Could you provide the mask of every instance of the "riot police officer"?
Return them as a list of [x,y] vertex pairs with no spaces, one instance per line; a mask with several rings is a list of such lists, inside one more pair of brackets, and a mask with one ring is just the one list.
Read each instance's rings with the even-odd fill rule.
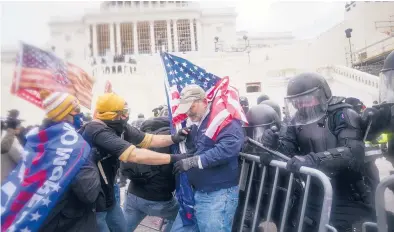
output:
[[[287,169],[297,172],[302,165],[318,169],[330,176],[334,192],[334,198],[331,215],[331,224],[339,231],[347,231],[364,221],[373,218],[374,213],[370,203],[370,192],[363,179],[363,168],[364,152],[363,133],[360,121],[360,117],[348,104],[344,103],[345,98],[333,96],[330,88],[324,77],[316,73],[302,73],[290,79],[287,88],[287,95],[285,99],[285,106],[286,112],[290,117],[285,135],[281,138],[271,130],[265,130],[262,140],[263,144],[279,151],[291,157],[287,164]],[[318,183],[312,181],[311,188],[307,208],[304,227],[304,231],[316,231],[319,224],[319,218],[323,194],[322,189]]]
[[264,101],[269,100],[270,100],[269,96],[265,94],[260,95],[257,99],[257,104],[259,104]]
[[[368,131],[368,140],[373,140],[380,136],[383,133],[391,134],[394,133],[394,50],[387,57],[384,63],[383,68],[380,73],[379,79],[379,103],[370,108],[368,108],[363,112],[362,119],[364,125],[364,129]],[[385,155],[387,160],[391,162],[394,166],[394,147],[394,137],[389,135],[388,147],[388,151]]]
[[[264,104],[252,106],[246,115],[249,125],[244,127],[247,136],[257,141],[261,141],[264,131],[273,127],[280,128],[281,122],[278,114],[271,106]],[[262,169],[258,166],[253,176],[248,176],[247,181],[253,181],[250,197],[248,203],[246,216],[242,231],[249,231],[252,226],[253,216],[258,196],[258,191],[261,179],[260,181]],[[273,222],[279,225],[281,214],[281,209],[283,209],[286,193],[285,188],[288,181],[288,176],[286,173],[282,172],[279,178],[278,189],[276,197],[276,201],[272,215]],[[257,224],[266,219],[261,216],[266,215],[269,203],[269,195],[271,191],[273,181],[275,174],[275,169],[271,167],[268,170],[265,180],[265,186],[259,210],[260,217],[258,219]],[[241,189],[240,193],[239,202],[234,222],[233,231],[240,231],[240,221],[245,204],[246,189]],[[271,156],[267,153],[250,143],[246,143],[243,149],[243,152],[259,156],[262,155]],[[289,216],[288,223],[293,222],[293,217]],[[294,211],[289,214],[294,216]],[[292,194],[293,198],[298,195]],[[300,188],[292,188],[296,190]]]
[[366,107],[362,101],[360,99],[352,97],[348,97],[347,99],[346,97],[345,103],[352,105],[353,109],[358,113],[361,114],[362,112]]

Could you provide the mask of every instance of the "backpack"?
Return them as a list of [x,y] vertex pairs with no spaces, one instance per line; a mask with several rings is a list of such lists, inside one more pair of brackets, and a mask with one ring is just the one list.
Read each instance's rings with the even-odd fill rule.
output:
[[[164,166],[169,166],[167,165],[149,165],[133,163],[125,163],[121,162],[120,167],[121,165],[121,170],[122,174],[128,177],[134,184],[139,185],[144,185],[149,184],[152,178],[157,175],[163,171]],[[157,135],[170,135],[170,127],[164,127],[158,129],[154,131],[149,131],[150,134]],[[170,147],[165,147],[163,148],[149,148],[151,150],[162,153],[170,153]]]

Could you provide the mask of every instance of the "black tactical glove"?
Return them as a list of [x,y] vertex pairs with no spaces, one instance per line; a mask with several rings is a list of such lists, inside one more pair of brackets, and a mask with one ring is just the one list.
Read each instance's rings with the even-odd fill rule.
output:
[[186,140],[186,139],[188,135],[191,130],[188,126],[187,128],[183,128],[179,130],[176,134],[171,136],[171,138],[174,144],[180,143],[181,142],[185,140]]
[[269,166],[271,161],[274,160],[271,155],[265,152],[261,154],[260,155],[260,163],[265,166]]
[[7,128],[14,129],[14,130],[20,126],[21,122],[20,120],[12,117],[8,117],[6,121]]
[[195,156],[184,159],[181,160],[175,163],[173,169],[173,173],[176,174],[178,174],[187,171],[192,168],[198,168],[198,166],[199,156],[197,155]]
[[170,156],[171,158],[170,163],[174,164],[175,163],[183,159],[185,159],[193,156],[193,154],[183,153],[181,154],[174,154]]
[[309,155],[301,156],[295,156],[288,161],[287,164],[286,168],[290,171],[294,172],[298,172],[300,170],[301,166],[304,166],[312,168],[316,168],[317,166],[316,162],[313,158],[312,155],[308,154]]
[[377,105],[372,107],[366,108],[363,112],[361,117],[362,121],[363,127],[365,130],[367,128],[370,121],[372,122],[371,125],[371,131],[376,132],[374,131],[379,131],[383,130],[389,126],[391,115],[391,109],[390,105],[386,104],[384,105]]
[[276,149],[278,147],[279,141],[279,135],[277,133],[270,129],[266,129],[268,130],[265,130],[262,137],[261,142],[263,145],[273,149]]

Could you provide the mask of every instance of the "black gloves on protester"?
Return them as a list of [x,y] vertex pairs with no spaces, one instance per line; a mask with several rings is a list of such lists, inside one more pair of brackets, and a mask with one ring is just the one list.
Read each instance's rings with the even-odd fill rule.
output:
[[170,163],[174,164],[179,161],[193,156],[193,154],[183,153],[181,154],[175,154],[171,155],[171,158]]
[[273,149],[277,149],[279,142],[279,137],[278,133],[277,133],[270,129],[268,129],[263,132],[262,140],[261,142],[263,145]]
[[199,157],[197,154],[196,156],[188,157],[190,158],[183,159],[175,163],[173,169],[173,173],[176,174],[178,174],[187,171],[192,168],[198,168],[198,165]]
[[188,134],[191,130],[188,126],[187,128],[183,128],[179,130],[176,134],[171,136],[171,138],[174,144],[175,144],[179,143],[187,139]]

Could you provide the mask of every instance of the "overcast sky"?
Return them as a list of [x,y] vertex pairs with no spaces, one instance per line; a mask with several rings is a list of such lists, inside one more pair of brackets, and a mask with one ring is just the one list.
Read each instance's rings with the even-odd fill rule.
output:
[[[292,31],[297,38],[309,38],[317,35],[343,20],[345,2],[289,2],[269,0],[241,0],[237,1],[223,1],[219,2],[205,1],[201,2],[201,6],[211,8],[223,6],[235,6],[238,14],[237,21],[237,31],[245,30],[251,32],[269,32]],[[95,9],[99,8],[100,2],[6,2],[1,4],[1,43],[2,47],[13,46],[17,45],[20,40],[39,46],[45,44],[49,38],[49,30],[47,25],[50,18],[54,16],[67,17],[74,17],[83,16],[84,10],[90,8]]]

